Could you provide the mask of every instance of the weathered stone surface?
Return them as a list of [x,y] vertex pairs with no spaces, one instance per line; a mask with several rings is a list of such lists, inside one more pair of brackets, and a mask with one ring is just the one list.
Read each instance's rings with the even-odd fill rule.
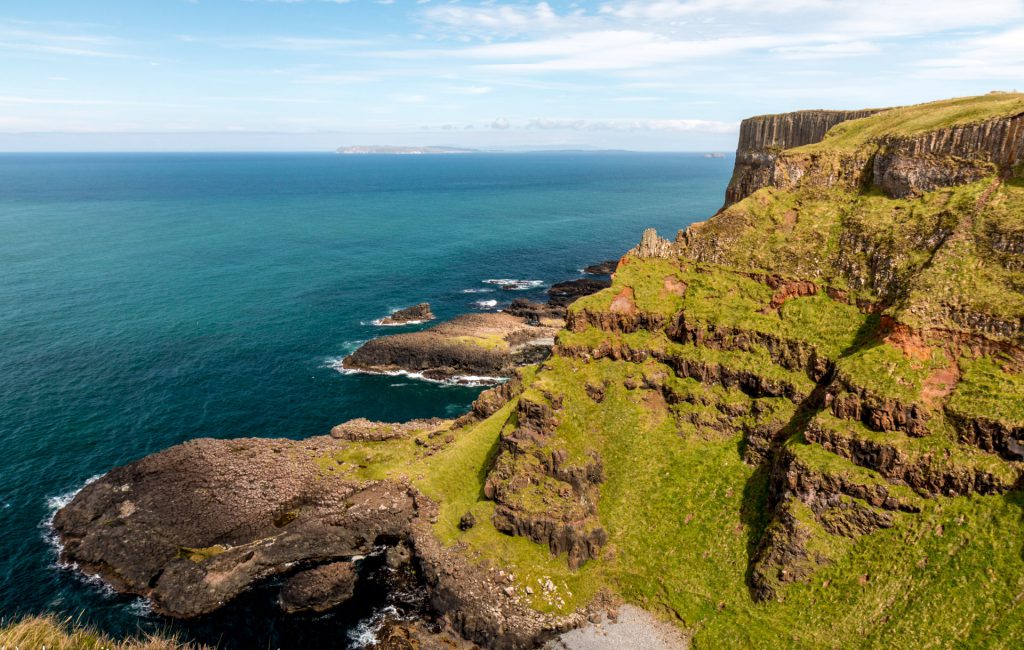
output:
[[779,151],[819,142],[832,127],[844,121],[866,117],[878,113],[877,109],[866,110],[840,111],[812,110],[748,118],[741,123],[734,173],[726,192],[726,207],[748,196],[760,188],[774,184]]
[[398,310],[386,317],[379,320],[378,325],[400,325],[418,323],[429,321],[434,319],[435,317],[431,310],[429,303],[421,303],[410,307]]
[[447,427],[452,421],[437,418],[414,420],[398,423],[377,422],[362,418],[347,421],[332,428],[330,432],[331,437],[343,440],[369,442],[376,442],[408,438],[415,433],[427,433]]
[[430,379],[446,380],[461,376],[507,377],[516,366],[533,363],[546,357],[561,322],[550,322],[531,326],[521,318],[505,313],[465,314],[464,315],[421,332],[407,333],[381,337],[368,342],[343,360],[343,365],[346,369],[385,373],[401,371],[419,373]]
[[306,612],[325,612],[343,603],[353,596],[357,579],[357,574],[351,562],[333,562],[294,574],[282,586],[279,601],[281,609],[287,613]]
[[590,265],[584,268],[584,273],[594,275],[610,275],[615,272],[619,260],[608,260],[596,264]]
[[85,488],[55,516],[54,525],[64,545],[62,558],[88,574],[97,574],[118,591],[149,597],[158,613],[186,618],[212,612],[257,582],[294,570],[295,566],[311,566],[285,581],[281,601],[286,608],[320,610],[343,600],[350,586],[344,562],[383,543],[411,549],[443,627],[487,648],[524,650],[587,620],[585,610],[555,617],[533,610],[505,573],[473,563],[455,548],[445,547],[436,539],[431,522],[437,517],[437,505],[403,483],[392,481],[351,481],[338,472],[326,471],[317,458],[329,458],[349,443],[325,436],[299,441],[271,439],[194,440],[114,470]]
[[378,541],[405,537],[416,508],[407,486],[392,482],[356,483],[330,471],[325,474],[313,458],[327,456],[345,444],[326,435],[301,441],[276,439],[192,440],[114,470],[84,488],[69,505],[57,513],[53,523],[64,544],[62,558],[89,573],[97,574],[117,590],[149,597],[156,611],[179,618],[212,612],[256,582],[287,571],[297,563],[326,563],[369,552]]
[[654,228],[649,228],[644,231],[640,242],[637,247],[630,250],[628,254],[634,257],[643,258],[669,258],[677,256],[675,250],[671,242],[658,236],[657,232]]

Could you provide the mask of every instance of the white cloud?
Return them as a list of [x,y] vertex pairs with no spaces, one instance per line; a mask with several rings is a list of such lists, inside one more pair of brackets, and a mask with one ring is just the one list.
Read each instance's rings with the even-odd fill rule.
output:
[[510,123],[508,119],[502,117],[494,120],[491,124],[491,128],[501,130],[506,130],[510,128]]
[[934,78],[959,79],[1006,79],[1024,87],[1024,27],[1014,27],[995,34],[973,37],[951,48],[949,56],[929,59],[922,62],[920,76]]
[[558,15],[547,2],[540,2],[535,5],[518,5],[486,4],[474,6],[450,4],[432,6],[425,10],[424,16],[427,22],[440,29],[452,29],[461,33],[468,34],[483,32],[492,35],[507,37],[514,35],[567,28],[566,20]]
[[738,131],[739,123],[696,119],[674,119],[662,120],[640,119],[567,119],[539,118],[526,122],[525,129],[589,131],[655,131],[678,132],[733,133]]

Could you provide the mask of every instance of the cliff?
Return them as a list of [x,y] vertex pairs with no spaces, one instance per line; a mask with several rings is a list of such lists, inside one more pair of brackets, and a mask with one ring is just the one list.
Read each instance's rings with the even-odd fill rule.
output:
[[[312,564],[339,561],[371,541],[372,535],[351,535],[352,525],[379,536],[372,542],[409,548],[441,625],[487,647],[525,648],[607,611],[623,600],[663,613],[690,631],[694,648],[1018,647],[1024,640],[1024,620],[1014,612],[1024,588],[1024,183],[1021,165],[1023,95],[999,94],[880,111],[757,118],[746,126],[742,142],[769,157],[755,169],[738,159],[734,201],[716,215],[667,241],[651,230],[619,261],[610,287],[570,304],[550,357],[476,399],[472,411],[456,420],[396,426],[360,421],[336,428],[333,440],[191,443],[109,474],[79,495],[54,522],[68,543],[64,554],[127,592],[153,594],[159,603],[183,602],[175,585],[215,603],[262,576],[295,577],[273,558]],[[217,498],[170,505],[160,499],[200,483],[194,471],[210,473]],[[252,492],[268,483],[243,471],[254,464],[281,486],[234,510],[234,483]],[[215,525],[174,527],[157,515],[182,518],[225,517]],[[374,518],[348,502],[384,509]],[[144,571],[128,571],[125,557],[135,557]]]
[[782,114],[757,116],[743,120],[741,124],[733,176],[726,191],[726,206],[741,200],[755,191],[772,183],[774,169],[779,153],[783,150],[820,142],[831,128],[842,122],[866,117],[878,113],[878,108],[849,111],[810,110]]
[[727,190],[725,208],[765,187],[792,188],[799,184],[814,184],[827,187],[843,186],[849,188],[876,187],[889,196],[899,198],[918,195],[936,189],[964,184],[994,173],[1006,175],[1023,159],[1022,130],[1024,123],[1024,103],[1017,94],[995,93],[983,97],[951,100],[932,104],[880,110],[840,111],[808,111],[752,118],[742,123],[734,175]]

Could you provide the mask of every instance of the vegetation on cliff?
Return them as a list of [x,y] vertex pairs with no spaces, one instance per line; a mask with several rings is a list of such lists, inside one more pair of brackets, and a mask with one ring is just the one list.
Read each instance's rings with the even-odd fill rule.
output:
[[[531,630],[549,634],[583,607],[621,598],[661,614],[690,630],[694,647],[1019,647],[1024,641],[1024,491],[1024,297],[1024,185],[1020,173],[1022,95],[1002,94],[882,111],[839,123],[820,141],[789,150],[777,141],[735,176],[731,205],[669,242],[650,234],[619,263],[611,287],[571,304],[551,357],[477,399],[473,412],[455,421],[339,434],[343,442],[313,446],[307,461],[324,481],[396,481],[438,505],[429,520],[430,539],[501,587],[481,594],[543,617]],[[468,637],[500,648],[525,642],[504,619],[486,623],[448,610],[447,621]],[[786,122],[799,134],[813,114]]]

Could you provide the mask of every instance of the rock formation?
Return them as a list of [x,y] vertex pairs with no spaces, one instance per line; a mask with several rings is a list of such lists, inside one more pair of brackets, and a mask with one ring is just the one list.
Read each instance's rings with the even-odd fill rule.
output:
[[398,310],[386,317],[381,319],[377,324],[384,325],[400,325],[426,322],[434,319],[435,317],[431,310],[429,303],[421,303],[410,307]]
[[590,265],[584,268],[584,273],[592,275],[610,275],[615,272],[619,260],[608,260],[596,264]]
[[842,122],[866,117],[878,113],[878,109],[847,111],[809,110],[782,114],[758,116],[746,119],[741,122],[739,139],[733,176],[726,191],[726,207],[748,196],[758,189],[771,184],[775,165],[780,151],[820,142],[831,128]]

